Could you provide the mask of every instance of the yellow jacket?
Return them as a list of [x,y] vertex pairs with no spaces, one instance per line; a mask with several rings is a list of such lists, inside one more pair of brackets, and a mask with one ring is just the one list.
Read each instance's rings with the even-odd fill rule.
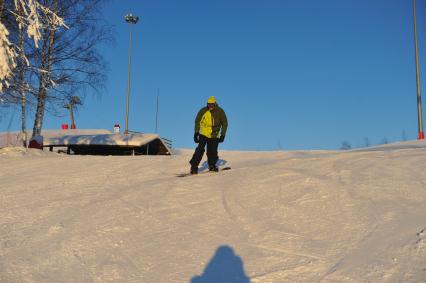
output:
[[199,111],[195,120],[195,132],[200,134],[209,138],[218,138],[221,136],[225,136],[226,134],[228,124],[226,115],[222,108],[220,108],[216,103],[216,107],[210,111],[208,107],[204,107]]

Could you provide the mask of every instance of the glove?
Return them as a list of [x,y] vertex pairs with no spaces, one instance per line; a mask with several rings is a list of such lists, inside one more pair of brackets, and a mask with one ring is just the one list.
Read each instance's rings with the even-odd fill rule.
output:
[[220,136],[219,140],[219,144],[220,143],[224,142],[225,136]]
[[194,141],[195,143],[199,143],[199,133],[194,133]]

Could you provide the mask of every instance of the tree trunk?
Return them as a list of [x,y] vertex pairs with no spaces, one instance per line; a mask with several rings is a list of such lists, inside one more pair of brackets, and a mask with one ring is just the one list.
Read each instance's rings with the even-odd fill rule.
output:
[[22,28],[20,30],[20,37],[21,59],[21,67],[19,71],[19,88],[21,99],[21,107],[22,111],[21,115],[22,125],[22,138],[23,146],[25,147],[27,146],[27,142],[26,121],[26,100],[27,102],[25,91],[25,82],[24,78],[25,64],[24,43],[24,34]]
[[[47,96],[47,88],[49,84],[52,61],[52,53],[54,41],[55,30],[53,26],[49,31],[49,36],[47,49],[47,53],[42,54],[42,66],[43,72],[40,79],[39,88],[37,99],[37,105],[34,124],[33,131],[33,137],[41,134],[42,126],[44,117],[46,100]],[[45,49],[47,45],[43,44],[43,48]]]
[[[26,119],[26,103],[27,101],[25,91],[25,80],[24,76],[26,61],[25,61],[24,38],[24,32],[22,24],[21,23],[19,27],[20,39],[20,57],[19,80],[19,91],[21,99],[21,111],[22,109],[21,118],[22,140],[23,146],[27,148],[27,142]],[[19,16],[23,14],[23,11],[21,5],[19,5],[18,12]]]

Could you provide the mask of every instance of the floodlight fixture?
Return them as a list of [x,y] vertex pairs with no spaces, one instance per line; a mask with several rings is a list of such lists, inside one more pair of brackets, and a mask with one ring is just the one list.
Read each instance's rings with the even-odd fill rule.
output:
[[130,13],[130,14],[125,15],[125,21],[128,23],[132,24],[136,24],[138,22],[139,18],[138,16],[135,16]]

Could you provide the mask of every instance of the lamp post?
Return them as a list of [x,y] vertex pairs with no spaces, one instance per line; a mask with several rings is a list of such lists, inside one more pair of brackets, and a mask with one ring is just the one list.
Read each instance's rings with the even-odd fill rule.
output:
[[[127,86],[126,107],[126,112],[125,129],[124,134],[128,134],[128,125],[129,107],[130,87],[130,79],[131,59],[132,39],[132,29],[130,26],[129,50],[128,55],[128,82]],[[140,18],[131,14],[127,14],[125,17],[125,21],[131,25],[137,23],[139,19]]]
[[415,54],[416,72],[417,94],[417,99],[418,121],[418,140],[423,140],[424,138],[423,126],[422,105],[421,97],[420,84],[420,72],[419,68],[418,51],[418,40],[417,35],[416,14],[416,0],[413,0],[413,4],[414,26],[414,32]]

